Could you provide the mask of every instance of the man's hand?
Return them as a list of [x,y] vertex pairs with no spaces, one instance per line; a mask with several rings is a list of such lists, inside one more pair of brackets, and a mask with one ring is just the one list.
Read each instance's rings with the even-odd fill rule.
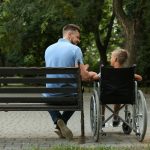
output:
[[81,64],[80,67],[82,80],[84,81],[88,81],[89,83],[89,81],[98,80],[99,78],[98,74],[97,73],[92,71],[88,71],[89,65],[87,64],[83,65],[85,64]]

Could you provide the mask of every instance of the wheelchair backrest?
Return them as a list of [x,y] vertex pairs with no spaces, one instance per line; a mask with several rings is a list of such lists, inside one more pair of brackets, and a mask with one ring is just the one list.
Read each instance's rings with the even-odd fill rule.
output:
[[135,67],[123,68],[112,68],[104,67],[105,66],[101,67],[101,71],[100,88],[100,100],[102,103],[103,104],[134,104],[135,102],[135,90],[134,73]]

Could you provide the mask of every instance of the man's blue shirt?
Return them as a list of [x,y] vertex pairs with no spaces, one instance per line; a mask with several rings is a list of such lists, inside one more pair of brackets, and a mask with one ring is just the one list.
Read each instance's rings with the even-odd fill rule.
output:
[[[58,42],[51,45],[46,49],[45,54],[45,59],[46,67],[76,67],[74,66],[79,64],[77,63],[83,64],[83,56],[80,48],[77,46],[71,43],[69,40],[61,38],[61,39],[58,40]],[[58,87],[73,86],[73,84],[71,85],[65,84],[65,83],[63,84],[46,84],[46,87],[54,88]],[[65,74],[61,74],[59,75],[47,75],[47,77],[60,78],[66,78],[66,77],[70,78],[73,76]],[[51,96],[54,94],[49,93],[45,93],[44,96]]]

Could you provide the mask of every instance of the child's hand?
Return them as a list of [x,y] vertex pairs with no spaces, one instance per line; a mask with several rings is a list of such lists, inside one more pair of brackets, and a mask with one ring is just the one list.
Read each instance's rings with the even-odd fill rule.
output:
[[135,79],[135,80],[140,81],[142,81],[142,76],[141,76],[137,74],[134,75]]

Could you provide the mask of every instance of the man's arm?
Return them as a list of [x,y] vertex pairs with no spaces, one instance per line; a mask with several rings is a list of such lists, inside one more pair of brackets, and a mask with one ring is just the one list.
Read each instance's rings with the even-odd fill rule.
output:
[[[81,77],[83,81],[89,81],[90,79],[90,75],[88,71],[89,65],[88,64],[84,65],[85,64],[80,64],[79,67],[80,67]],[[74,66],[77,67],[78,67],[78,65]]]
[[[97,73],[92,71],[88,71],[89,65],[87,64],[83,65],[85,64],[80,64],[80,68],[82,80],[85,81],[98,80],[99,78],[98,74]],[[76,67],[78,67],[77,65]]]

